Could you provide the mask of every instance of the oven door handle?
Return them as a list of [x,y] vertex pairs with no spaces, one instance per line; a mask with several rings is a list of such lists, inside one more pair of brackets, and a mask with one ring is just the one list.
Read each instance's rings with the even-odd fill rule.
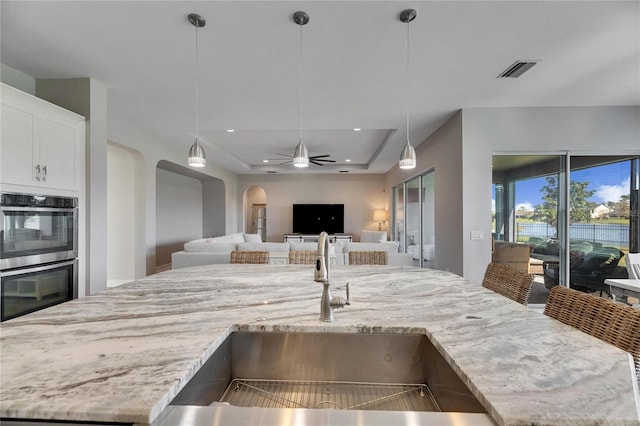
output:
[[43,266],[32,267],[3,271],[0,272],[0,277],[9,277],[17,275],[21,275],[26,273],[30,273],[41,272],[66,266],[73,265],[77,263],[76,259],[73,260],[50,264]]
[[71,212],[76,212],[78,208],[60,208],[38,207],[12,207],[4,206],[0,209],[3,211],[31,212],[64,212],[62,213]]

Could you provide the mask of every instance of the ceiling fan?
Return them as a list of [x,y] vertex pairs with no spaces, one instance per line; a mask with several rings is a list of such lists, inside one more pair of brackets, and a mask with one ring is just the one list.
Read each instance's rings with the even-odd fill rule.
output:
[[[325,159],[330,156],[330,154],[326,154],[324,155],[309,156],[309,162],[321,166],[325,165],[320,162],[331,163],[335,163],[335,160]],[[290,159],[279,164],[282,165],[292,163],[293,159],[293,155],[277,153],[275,154]],[[281,157],[276,159],[270,159],[276,161],[283,160]]]

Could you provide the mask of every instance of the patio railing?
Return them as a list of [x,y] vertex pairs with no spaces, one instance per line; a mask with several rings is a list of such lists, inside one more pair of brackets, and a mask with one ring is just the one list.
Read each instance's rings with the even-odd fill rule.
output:
[[[577,239],[608,244],[622,245],[629,244],[629,224],[602,224],[576,223],[570,225],[569,235],[570,239]],[[557,234],[555,226],[544,223],[528,223],[517,222],[516,227],[517,241],[524,237],[555,238]]]

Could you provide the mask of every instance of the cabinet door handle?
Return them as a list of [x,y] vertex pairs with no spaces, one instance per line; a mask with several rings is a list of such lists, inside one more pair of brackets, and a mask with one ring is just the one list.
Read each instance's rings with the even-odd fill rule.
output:
[[40,165],[35,165],[35,179],[38,181],[40,181]]
[[42,181],[46,181],[47,173],[47,169],[46,165],[42,167],[43,171],[43,176]]

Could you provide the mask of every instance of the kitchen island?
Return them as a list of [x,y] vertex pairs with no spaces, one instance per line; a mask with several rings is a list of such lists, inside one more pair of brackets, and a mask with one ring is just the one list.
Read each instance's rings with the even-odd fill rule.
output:
[[[312,265],[215,265],[168,271],[141,279],[87,298],[76,300],[0,324],[0,418],[47,419],[145,424],[155,420],[215,350],[234,331],[294,331],[328,333],[406,333],[426,335],[483,406],[497,425],[640,425],[638,390],[631,355],[451,273],[426,269],[385,266],[344,266],[333,268],[331,280],[336,288],[350,282],[351,306],[336,310],[334,323],[319,322],[321,285],[313,281]],[[333,296],[343,294],[334,287]]]

